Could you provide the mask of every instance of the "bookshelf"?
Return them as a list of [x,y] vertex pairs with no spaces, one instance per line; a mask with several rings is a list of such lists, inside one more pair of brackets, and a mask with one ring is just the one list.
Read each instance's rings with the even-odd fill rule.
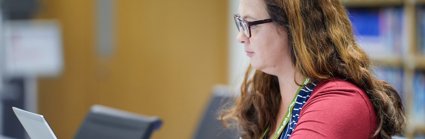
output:
[[[368,10],[373,11],[365,14],[374,14],[379,17],[379,21],[376,21],[380,28],[384,26],[391,30],[390,33],[403,35],[391,36],[391,38],[381,39],[386,41],[391,40],[390,44],[394,42],[402,42],[397,44],[395,44],[394,55],[382,57],[381,56],[377,57],[375,53],[380,51],[373,51],[371,55],[366,48],[365,50],[371,59],[373,66],[381,68],[380,72],[385,71],[381,69],[389,68],[392,72],[397,71],[391,69],[400,69],[400,76],[399,82],[396,83],[402,84],[401,94],[405,103],[406,111],[408,120],[405,135],[408,138],[415,138],[416,135],[425,136],[425,122],[417,122],[414,116],[418,117],[416,112],[418,107],[422,108],[425,108],[425,101],[420,102],[418,106],[418,101],[416,101],[419,93],[425,93],[425,89],[418,87],[419,78],[425,78],[425,43],[420,42],[425,31],[424,23],[425,13],[419,14],[419,10],[425,11],[425,0],[341,0],[348,9],[350,16],[350,20],[352,20],[354,28],[356,28],[356,23],[355,18],[351,16],[357,16],[362,13],[362,10]],[[391,21],[398,22],[395,20],[381,22],[382,18],[387,18],[386,15],[391,15],[390,19],[400,16],[401,23],[393,23],[399,26],[389,26],[384,23],[392,23]],[[379,36],[383,34],[389,34],[386,32],[382,33],[380,29]],[[386,76],[392,74],[390,71],[390,74],[386,73],[382,75]],[[383,43],[382,46],[387,46],[389,43]],[[394,49],[391,45],[388,49]],[[364,20],[367,18],[358,18]],[[398,29],[402,31],[393,31]],[[360,41],[359,45],[363,45]],[[380,52],[384,54],[388,52]],[[397,38],[403,38],[398,40]]]

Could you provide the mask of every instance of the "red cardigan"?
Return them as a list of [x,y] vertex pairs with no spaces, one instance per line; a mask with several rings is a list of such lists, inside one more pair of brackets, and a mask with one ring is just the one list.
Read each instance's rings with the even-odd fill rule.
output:
[[377,127],[376,115],[373,106],[365,92],[360,88],[349,82],[342,80],[335,79],[330,81],[319,83],[315,88],[311,95],[311,96],[303,107],[300,113],[300,118],[295,129],[289,139],[366,139],[371,138]]

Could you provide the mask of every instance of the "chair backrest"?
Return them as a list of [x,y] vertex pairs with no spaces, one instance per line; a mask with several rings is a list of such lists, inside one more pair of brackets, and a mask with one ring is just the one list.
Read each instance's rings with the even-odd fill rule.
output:
[[91,109],[89,113],[76,134],[75,139],[149,139],[153,132],[161,127],[162,121],[157,117],[148,117],[127,112],[103,106],[99,105],[94,105]]
[[238,135],[239,137],[237,130],[235,129],[224,128],[222,124],[218,119],[221,110],[226,107],[233,105],[234,101],[233,102],[234,98],[228,88],[223,86],[218,86],[214,88],[212,96],[209,101],[209,103],[205,110],[202,118],[201,119],[196,132],[193,138],[196,139],[235,139],[239,138]]

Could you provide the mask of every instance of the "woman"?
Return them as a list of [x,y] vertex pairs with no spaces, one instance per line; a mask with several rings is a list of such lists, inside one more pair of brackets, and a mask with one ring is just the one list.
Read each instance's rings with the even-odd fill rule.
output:
[[240,0],[238,13],[234,18],[239,31],[236,39],[243,44],[251,65],[247,71],[241,89],[241,94],[234,107],[225,111],[221,118],[226,123],[237,123],[242,139],[274,138],[289,138],[293,139],[318,138],[334,139],[339,138],[351,138],[355,139],[368,138],[389,138],[393,135],[400,134],[403,130],[405,123],[405,117],[400,98],[395,89],[385,82],[377,79],[370,69],[370,62],[366,54],[360,49],[353,36],[352,28],[344,7],[339,0]]

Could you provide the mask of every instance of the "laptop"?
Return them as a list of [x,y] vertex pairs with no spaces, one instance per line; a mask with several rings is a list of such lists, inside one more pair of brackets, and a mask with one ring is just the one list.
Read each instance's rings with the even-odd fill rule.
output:
[[31,139],[57,139],[57,138],[50,127],[47,122],[42,115],[23,110],[15,107],[12,107],[13,110],[15,114],[21,123]]

